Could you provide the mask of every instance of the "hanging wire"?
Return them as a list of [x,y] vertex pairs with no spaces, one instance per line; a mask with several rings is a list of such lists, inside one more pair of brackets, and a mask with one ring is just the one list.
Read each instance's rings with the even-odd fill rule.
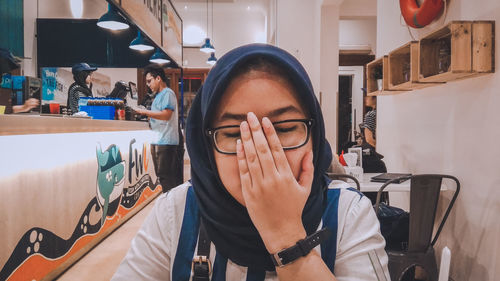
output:
[[209,22],[208,15],[208,0],[206,0],[206,34],[207,38],[209,37],[208,22]]
[[442,25],[444,25],[446,21],[447,11],[447,0],[443,0],[444,4],[444,12],[443,21]]
[[411,37],[413,41],[417,41],[416,40],[411,31],[409,25],[406,24],[406,21],[403,25],[402,19],[403,15],[402,17],[402,12],[400,15],[400,25],[402,26],[406,26]]
[[211,37],[213,43],[214,37],[213,33],[214,29],[213,16],[213,0],[211,0],[212,18],[211,17],[212,23]]

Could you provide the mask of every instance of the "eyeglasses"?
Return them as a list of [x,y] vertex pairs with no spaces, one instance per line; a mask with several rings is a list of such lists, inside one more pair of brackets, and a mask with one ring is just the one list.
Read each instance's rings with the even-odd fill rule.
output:
[[[304,145],[308,142],[310,134],[310,130],[314,123],[314,119],[292,119],[288,120],[285,120],[272,123],[279,139],[284,150],[296,149]],[[218,152],[224,154],[236,154],[236,141],[241,138],[240,133],[240,125],[229,125],[215,128],[210,128],[206,130],[207,136],[210,136],[215,147]]]

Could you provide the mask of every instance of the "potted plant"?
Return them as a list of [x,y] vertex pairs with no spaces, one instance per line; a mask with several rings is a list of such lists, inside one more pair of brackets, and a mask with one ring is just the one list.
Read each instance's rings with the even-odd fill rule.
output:
[[383,76],[382,67],[376,67],[373,69],[372,78],[377,81],[377,88],[378,90],[382,90],[382,84],[383,86],[382,80],[383,82]]

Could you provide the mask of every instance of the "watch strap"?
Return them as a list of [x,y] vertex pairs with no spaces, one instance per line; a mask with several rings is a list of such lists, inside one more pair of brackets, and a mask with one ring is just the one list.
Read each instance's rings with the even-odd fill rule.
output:
[[210,248],[211,242],[209,238],[203,223],[203,221],[200,217],[200,230],[198,240],[198,244],[197,255],[193,258],[192,263],[193,281],[210,281],[210,276],[212,272],[212,268],[210,258]]
[[292,262],[301,257],[305,256],[313,249],[328,238],[331,234],[331,232],[328,228],[324,228],[310,235],[305,238],[300,240],[293,246],[282,250],[275,254],[271,254],[271,258],[275,266],[281,267]]

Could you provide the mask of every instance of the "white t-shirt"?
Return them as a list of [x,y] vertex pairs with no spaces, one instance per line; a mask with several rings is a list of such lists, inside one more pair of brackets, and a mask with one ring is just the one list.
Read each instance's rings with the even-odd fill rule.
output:
[[[334,275],[338,281],[390,280],[387,264],[388,258],[384,249],[385,242],[380,232],[379,223],[373,210],[370,200],[351,188],[347,189],[349,185],[341,181],[332,181],[328,189],[339,189],[340,193],[338,198],[337,233],[336,255],[334,267]],[[152,211],[131,243],[131,247],[111,280],[170,280],[175,281],[172,276],[172,271],[183,220],[187,194],[191,184],[187,182],[166,193],[159,196]],[[228,260],[225,266],[225,280],[232,281],[247,280],[248,268],[236,264]],[[261,280],[279,280],[275,272],[265,272],[265,279],[259,278]],[[214,263],[216,253],[215,244],[211,243],[210,260]],[[377,279],[377,274],[385,274],[385,278]],[[321,254],[319,246],[314,249]],[[374,257],[380,262],[380,266],[374,265],[378,263]],[[322,228],[322,222],[318,228]],[[193,256],[197,253],[195,249]]]

